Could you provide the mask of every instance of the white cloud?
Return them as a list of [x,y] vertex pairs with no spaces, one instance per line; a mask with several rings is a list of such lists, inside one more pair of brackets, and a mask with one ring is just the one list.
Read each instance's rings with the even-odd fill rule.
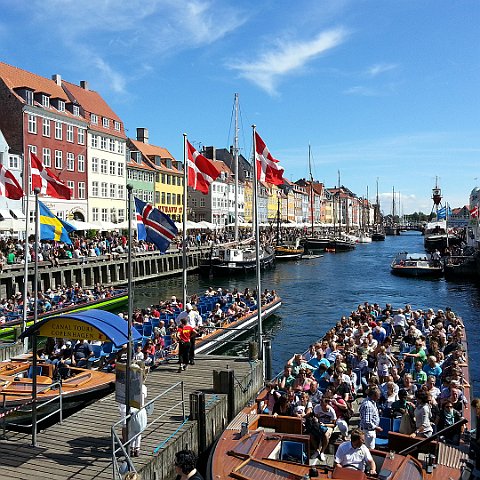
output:
[[344,28],[337,28],[322,32],[313,39],[304,41],[292,41],[283,39],[279,39],[271,50],[261,53],[257,61],[249,62],[243,62],[230,65],[230,68],[239,72],[239,76],[245,78],[254,83],[267,92],[272,95],[276,93],[276,88],[282,77],[296,73],[303,68],[306,64],[327,51],[341,44],[346,40],[348,33]]
[[385,63],[381,64],[376,64],[368,68],[366,72],[366,75],[370,77],[375,77],[381,74],[395,69],[398,68],[398,64],[388,64]]
[[382,95],[378,90],[371,88],[359,85],[346,89],[343,94],[351,95],[368,96],[368,97],[377,96],[382,96]]

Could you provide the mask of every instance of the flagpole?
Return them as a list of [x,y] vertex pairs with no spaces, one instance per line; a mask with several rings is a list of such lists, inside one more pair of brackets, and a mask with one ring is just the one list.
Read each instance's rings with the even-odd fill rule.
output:
[[[38,259],[40,236],[39,197],[40,190],[37,186],[34,190],[35,198],[35,243],[34,247],[35,251],[34,268],[34,302],[33,306],[34,310],[34,324],[36,324],[38,319]],[[33,350],[32,354],[33,358],[32,365],[33,372],[32,373],[32,446],[37,447],[37,332],[35,332],[33,336]]]
[[134,270],[132,262],[133,240],[133,220],[132,197],[133,186],[127,183],[128,213],[129,224],[128,229],[128,254],[127,258],[129,269],[127,289],[128,291],[128,334],[127,355],[125,380],[126,382],[125,387],[126,423],[126,436],[123,440],[128,442],[129,434],[129,425],[130,421],[129,416],[131,412],[130,407],[130,398],[131,394],[130,389],[131,375],[132,347],[132,335],[133,313],[133,280]]
[[253,188],[254,216],[255,244],[256,257],[257,303],[258,342],[259,356],[263,362],[263,338],[262,319],[261,290],[260,254],[259,220],[258,217],[258,194],[257,175],[256,152],[256,141],[255,137],[256,129],[256,125],[252,125],[253,135]]
[[188,176],[188,168],[187,161],[188,163],[187,152],[187,135],[185,132],[183,135],[183,221],[182,244],[183,283],[183,309],[185,310],[187,302],[187,267],[188,269],[187,261],[188,263],[187,254],[187,198]]
[[449,245],[449,241],[448,226],[448,213],[449,205],[447,201],[446,206],[445,215],[446,225],[446,229],[445,227],[446,233],[446,246],[448,249]]
[[[30,154],[27,160],[23,157],[24,192],[26,192],[25,197],[25,228],[24,261],[23,291],[23,312],[22,333],[26,330],[27,326],[28,308],[28,271],[29,239],[29,194],[30,190],[29,179],[29,162]],[[23,342],[23,349],[24,353],[28,353],[28,339],[26,336]]]

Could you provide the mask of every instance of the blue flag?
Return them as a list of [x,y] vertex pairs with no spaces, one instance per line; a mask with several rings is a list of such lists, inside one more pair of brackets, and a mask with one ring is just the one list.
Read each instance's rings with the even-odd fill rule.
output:
[[149,242],[154,243],[161,253],[165,253],[171,242],[176,237],[178,231],[173,221],[170,217],[151,205],[146,203],[135,197],[135,203],[137,215],[137,235],[139,240],[145,240]]
[[72,244],[68,234],[76,229],[74,226],[60,219],[56,216],[39,200],[40,229],[40,240],[52,240],[61,241],[67,244]]
[[446,219],[448,214],[448,216],[451,216],[452,212],[449,206],[445,207],[440,208],[437,213],[437,220]]

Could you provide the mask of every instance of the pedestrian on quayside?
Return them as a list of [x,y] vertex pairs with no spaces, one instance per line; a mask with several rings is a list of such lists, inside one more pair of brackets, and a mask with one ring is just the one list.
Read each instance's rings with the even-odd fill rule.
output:
[[191,345],[191,340],[192,336],[196,336],[197,334],[196,330],[188,324],[188,319],[184,317],[180,321],[180,325],[178,328],[179,352],[179,356],[180,364],[178,372],[179,373],[186,370],[189,362],[189,356]]

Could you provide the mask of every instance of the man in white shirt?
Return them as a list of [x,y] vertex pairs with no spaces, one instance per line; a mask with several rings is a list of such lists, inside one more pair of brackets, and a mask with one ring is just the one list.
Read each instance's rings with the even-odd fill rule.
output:
[[402,336],[404,335],[405,329],[407,325],[406,317],[405,316],[402,309],[399,309],[397,314],[393,317],[393,323],[395,335],[397,337],[401,335]]
[[369,474],[376,474],[376,466],[372,456],[368,448],[364,444],[364,433],[356,428],[351,434],[351,440],[342,443],[338,448],[334,459],[336,467],[347,468],[352,468],[364,472],[367,465],[369,466]]

